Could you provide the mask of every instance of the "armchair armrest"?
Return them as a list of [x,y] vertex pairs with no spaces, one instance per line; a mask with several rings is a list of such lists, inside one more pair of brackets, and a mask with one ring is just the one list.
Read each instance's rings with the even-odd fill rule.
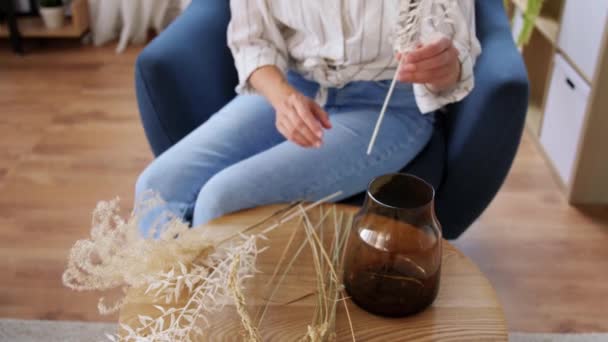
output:
[[501,186],[511,166],[520,141],[528,105],[528,81],[525,67],[521,56],[514,44],[509,25],[500,0],[477,0],[476,5],[478,35],[483,48],[483,53],[478,59],[475,69],[476,85],[472,93],[461,102],[451,106],[445,118],[447,131],[446,172],[437,197],[437,209],[440,220],[445,226],[449,226],[447,238],[456,238],[474,221],[489,204]]
[[225,0],[194,0],[182,15],[146,47],[138,58],[136,65],[136,88],[139,107],[145,131],[155,155],[160,154],[206,120],[234,96],[234,88],[237,83],[237,76],[232,57],[226,43],[226,31],[230,17],[229,2]]

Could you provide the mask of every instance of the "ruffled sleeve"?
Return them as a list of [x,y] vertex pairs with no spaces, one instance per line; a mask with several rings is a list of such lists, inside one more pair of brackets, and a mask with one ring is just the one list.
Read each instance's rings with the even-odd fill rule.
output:
[[281,34],[279,26],[271,15],[269,5],[266,0],[230,0],[232,18],[229,24],[227,38],[229,47],[233,55],[239,78],[239,83],[236,88],[236,92],[240,94],[253,93],[254,90],[249,83],[249,78],[254,71],[262,66],[273,65],[285,73],[288,66],[288,55],[285,42]]
[[476,36],[475,21],[475,11],[474,0],[458,0],[458,6],[455,6],[450,14],[452,20],[450,32],[443,32],[452,36],[454,46],[458,50],[458,54],[461,65],[461,75],[458,83],[451,88],[438,93],[433,92],[424,84],[414,84],[414,90],[417,104],[422,113],[426,113],[434,111],[448,104],[460,101],[468,95],[473,89],[475,84],[475,80],[473,71],[476,59],[481,54],[481,46]]

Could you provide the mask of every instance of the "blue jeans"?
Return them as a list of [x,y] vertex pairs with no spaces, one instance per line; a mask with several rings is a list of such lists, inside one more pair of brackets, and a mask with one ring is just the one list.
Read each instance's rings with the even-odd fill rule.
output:
[[[325,107],[334,128],[325,131],[322,148],[306,149],[286,140],[275,128],[275,111],[263,97],[255,95],[239,95],[216,113],[211,118],[158,157],[141,174],[136,185],[136,199],[151,190],[159,194],[166,203],[165,209],[197,226],[227,213],[263,205],[289,202],[301,199],[313,201],[340,190],[342,194],[337,201],[364,191],[368,183],[376,176],[398,171],[410,162],[427,144],[433,132],[434,114],[422,115],[417,108],[411,84],[398,84],[387,111],[372,154],[368,156],[365,152],[391,81],[363,81],[349,83],[342,88],[329,88]],[[290,73],[288,78],[290,83],[305,95],[314,98],[319,88],[318,84],[304,79],[295,73]],[[151,217],[143,221],[142,233],[146,234],[155,218]]]

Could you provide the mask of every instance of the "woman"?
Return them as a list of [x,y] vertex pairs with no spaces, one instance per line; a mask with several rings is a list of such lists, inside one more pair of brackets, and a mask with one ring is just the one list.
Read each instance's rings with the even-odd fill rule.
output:
[[[480,49],[475,33],[473,0],[459,0],[449,13],[450,21],[437,27],[432,20],[423,20],[421,43],[406,54],[395,54],[396,28],[400,22],[400,0],[351,0],[335,1],[313,0],[231,0],[232,19],[228,31],[228,40],[239,75],[238,96],[199,127],[156,159],[139,177],[136,187],[137,199],[150,190],[158,193],[166,202],[165,209],[197,226],[226,213],[266,204],[289,202],[298,199],[315,200],[340,190],[342,199],[365,190],[367,183],[376,176],[401,170],[424,148],[432,135],[435,110],[465,97],[473,87],[473,66]],[[372,153],[368,157],[366,150],[392,77],[399,65],[398,82]],[[421,16],[427,18],[442,9],[434,4]],[[142,226],[145,235],[151,225],[149,221]],[[429,39],[438,32],[442,33],[442,39]]]

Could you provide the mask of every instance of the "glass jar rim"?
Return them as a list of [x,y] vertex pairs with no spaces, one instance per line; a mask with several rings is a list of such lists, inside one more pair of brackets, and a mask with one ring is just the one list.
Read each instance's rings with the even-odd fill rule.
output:
[[[423,208],[433,203],[435,196],[435,190],[433,186],[423,179],[412,174],[404,173],[391,173],[376,177],[370,181],[366,193],[368,197],[375,203],[379,205],[390,209],[407,210],[415,210]],[[405,201],[400,204],[398,203],[391,203],[378,194],[382,186],[396,180],[396,178],[401,181],[406,180],[411,183],[407,186],[411,186],[410,190],[413,191],[413,187],[419,187],[421,191],[416,194],[416,198],[409,197],[410,203],[405,204]],[[403,190],[407,188],[405,184],[402,184]]]

